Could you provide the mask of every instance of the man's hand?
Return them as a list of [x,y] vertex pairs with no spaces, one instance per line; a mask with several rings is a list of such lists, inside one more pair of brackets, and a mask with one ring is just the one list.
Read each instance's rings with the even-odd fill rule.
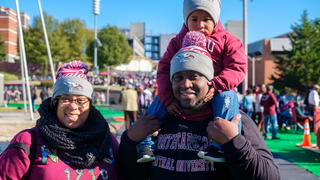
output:
[[160,129],[161,123],[157,118],[155,115],[147,115],[149,116],[144,116],[136,121],[133,126],[128,129],[127,134],[130,139],[136,142],[138,142],[142,140],[152,134],[156,131]]
[[169,113],[174,115],[177,116],[181,114],[182,114],[182,110],[178,103],[174,100],[173,102],[172,100],[172,103],[166,107],[168,112]]
[[209,122],[207,129],[208,135],[208,137],[216,142],[221,145],[225,144],[226,143],[239,134],[238,125],[240,118],[241,120],[241,115],[239,114],[237,115],[235,115],[231,121],[226,120],[218,117],[213,121]]
[[209,101],[213,98],[215,91],[215,90],[212,86],[212,82],[210,81],[206,84],[208,84],[210,88],[204,99],[204,102],[208,102]]

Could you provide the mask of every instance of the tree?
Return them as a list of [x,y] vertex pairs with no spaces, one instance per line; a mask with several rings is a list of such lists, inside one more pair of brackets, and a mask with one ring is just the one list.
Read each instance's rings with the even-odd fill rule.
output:
[[[35,64],[41,64],[42,75],[47,75],[49,70],[48,61],[48,57],[46,45],[45,43],[44,34],[40,17],[36,17],[32,26],[24,33],[24,37],[26,52],[26,56],[28,63]],[[47,32],[51,50],[52,58],[55,63],[62,61],[63,62],[68,60],[68,50],[69,52],[67,40],[57,28],[59,24],[57,20],[45,13],[44,12],[44,17],[46,24]]]
[[301,20],[301,24],[296,24],[292,26],[293,32],[289,36],[290,42],[291,40],[292,50],[286,52],[286,56],[277,56],[275,61],[278,72],[275,76],[271,76],[274,83],[275,88],[280,89],[287,87],[294,89],[296,89],[301,92],[306,92],[312,85],[316,84],[320,84],[320,23],[320,19],[316,19],[312,21],[308,21],[308,15],[306,11],[304,11]]
[[3,42],[2,37],[0,34],[0,61],[4,61],[6,56],[6,51],[4,41]]
[[[98,38],[101,42],[102,46],[98,47],[98,64],[100,68],[105,68],[108,66],[123,64],[125,64],[129,62],[129,57],[132,53],[132,50],[127,41],[121,32],[115,27],[108,26],[108,27],[101,29],[99,33],[98,34]],[[87,54],[91,57],[92,63],[93,61],[93,54],[94,42],[92,42],[87,50]]]
[[92,41],[92,37],[90,37],[90,31],[86,29],[84,22],[83,22],[79,19],[70,19],[64,21],[60,24],[59,25],[58,29],[60,32],[66,39],[68,43],[69,51],[68,59],[79,59],[83,61],[88,61],[88,57],[85,53],[86,48],[88,47],[89,41]]

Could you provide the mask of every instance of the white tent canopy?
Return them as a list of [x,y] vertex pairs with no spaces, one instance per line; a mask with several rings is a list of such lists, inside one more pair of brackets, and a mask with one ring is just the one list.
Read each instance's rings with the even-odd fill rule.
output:
[[149,59],[142,57],[133,57],[132,60],[130,60],[129,64],[123,64],[115,67],[115,70],[122,71],[139,72],[151,72],[152,70],[152,61]]

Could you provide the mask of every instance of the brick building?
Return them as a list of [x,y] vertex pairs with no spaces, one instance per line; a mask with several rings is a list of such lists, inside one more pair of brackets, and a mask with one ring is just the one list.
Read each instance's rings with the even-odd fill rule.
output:
[[[265,39],[248,44],[248,57],[249,55],[248,64],[248,86],[250,87],[254,85],[268,84],[272,83],[271,79],[270,79],[272,75],[276,75],[275,60],[276,60],[275,55],[284,55],[284,50],[291,50],[291,44],[287,33],[270,39]],[[225,26],[227,31],[231,33],[237,37],[243,42],[243,30],[242,21],[231,20],[226,22]]]
[[[250,44],[248,46],[248,53],[249,57],[248,66],[248,84],[250,87],[253,83],[255,85],[268,84],[272,83],[271,79],[270,79],[272,75],[276,75],[275,60],[276,60],[275,56],[280,56],[285,54],[284,51],[292,49],[291,43],[289,39],[287,34],[268,39],[264,39]],[[253,75],[252,72],[256,72]],[[254,63],[251,61],[254,60]]]
[[[18,46],[18,29],[16,11],[13,10],[9,8],[7,8],[0,6],[0,34],[5,44],[6,48],[6,61],[10,62],[14,62],[16,60],[14,59],[19,59]],[[25,29],[29,27],[30,23],[30,16],[25,13],[21,13],[21,22],[23,29]]]

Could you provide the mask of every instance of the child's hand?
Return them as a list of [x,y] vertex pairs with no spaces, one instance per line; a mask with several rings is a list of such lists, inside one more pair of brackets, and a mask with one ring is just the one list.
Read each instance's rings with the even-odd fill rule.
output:
[[204,102],[208,102],[209,101],[213,98],[215,90],[212,86],[212,82],[210,81],[209,80],[208,84],[210,88],[204,99]]
[[168,112],[169,113],[177,116],[178,115],[182,114],[182,110],[178,103],[174,100],[173,102],[172,100],[172,103],[166,107]]

